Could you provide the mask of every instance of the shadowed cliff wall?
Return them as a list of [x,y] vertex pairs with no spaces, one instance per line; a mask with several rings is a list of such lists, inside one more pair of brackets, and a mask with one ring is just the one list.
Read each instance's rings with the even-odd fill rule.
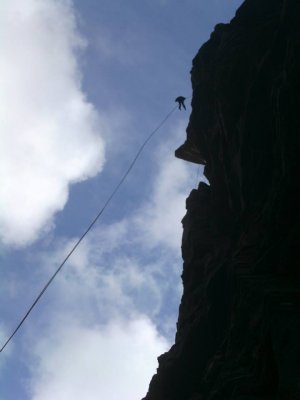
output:
[[184,263],[182,276],[184,291],[179,312],[176,340],[170,351],[159,357],[159,368],[150,385],[146,400],[205,400],[230,399],[247,400],[300,399],[300,335],[299,190],[300,80],[300,2],[296,0],[246,0],[230,24],[217,24],[209,41],[202,46],[194,60],[191,74],[193,88],[192,109],[185,142],[175,155],[188,161],[205,164],[205,174],[211,185],[200,183],[198,190],[193,190],[187,200],[187,213],[183,220],[182,252]]

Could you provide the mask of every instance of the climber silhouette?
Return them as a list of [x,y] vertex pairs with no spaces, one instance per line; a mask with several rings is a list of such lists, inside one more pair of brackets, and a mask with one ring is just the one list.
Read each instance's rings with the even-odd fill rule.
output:
[[180,96],[176,98],[175,101],[176,102],[178,102],[178,107],[180,111],[182,106],[186,111],[186,108],[184,102],[186,98],[182,96]]

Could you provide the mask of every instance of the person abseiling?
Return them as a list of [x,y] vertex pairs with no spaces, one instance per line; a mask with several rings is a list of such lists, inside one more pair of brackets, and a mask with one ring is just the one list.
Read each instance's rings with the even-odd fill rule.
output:
[[178,107],[180,111],[182,106],[186,111],[186,108],[184,102],[186,98],[182,96],[180,96],[176,98],[175,101],[176,102],[178,102]]

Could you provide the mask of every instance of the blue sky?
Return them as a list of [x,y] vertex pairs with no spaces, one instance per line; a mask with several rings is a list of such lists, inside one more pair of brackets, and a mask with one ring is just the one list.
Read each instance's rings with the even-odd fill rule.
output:
[[[230,21],[241,2],[236,0],[188,0],[177,2],[169,0],[84,0],[23,0],[3,0],[0,6],[0,31],[2,55],[0,59],[0,173],[1,177],[0,200],[1,279],[0,288],[0,337],[2,344],[22,317],[41,288],[97,213],[131,161],[139,147],[149,134],[175,105],[174,100],[178,95],[191,96],[190,73],[192,60],[199,48],[208,38],[215,24]],[[184,140],[190,110],[189,101],[186,112],[176,111],[150,142],[132,172],[97,225],[74,254],[12,341],[0,355],[0,400],[95,400],[139,400],[145,393],[157,366],[156,357],[173,344],[179,302],[182,288],[180,278],[182,263],[180,254],[181,220],[185,212],[185,198],[203,176],[198,167],[174,158],[174,151]]]

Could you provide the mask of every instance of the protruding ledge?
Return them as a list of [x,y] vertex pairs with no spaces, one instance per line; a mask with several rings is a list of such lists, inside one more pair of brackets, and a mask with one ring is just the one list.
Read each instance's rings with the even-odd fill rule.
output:
[[206,165],[206,161],[201,154],[197,148],[186,141],[183,145],[182,145],[176,150],[175,151],[175,157],[194,163],[204,165]]

